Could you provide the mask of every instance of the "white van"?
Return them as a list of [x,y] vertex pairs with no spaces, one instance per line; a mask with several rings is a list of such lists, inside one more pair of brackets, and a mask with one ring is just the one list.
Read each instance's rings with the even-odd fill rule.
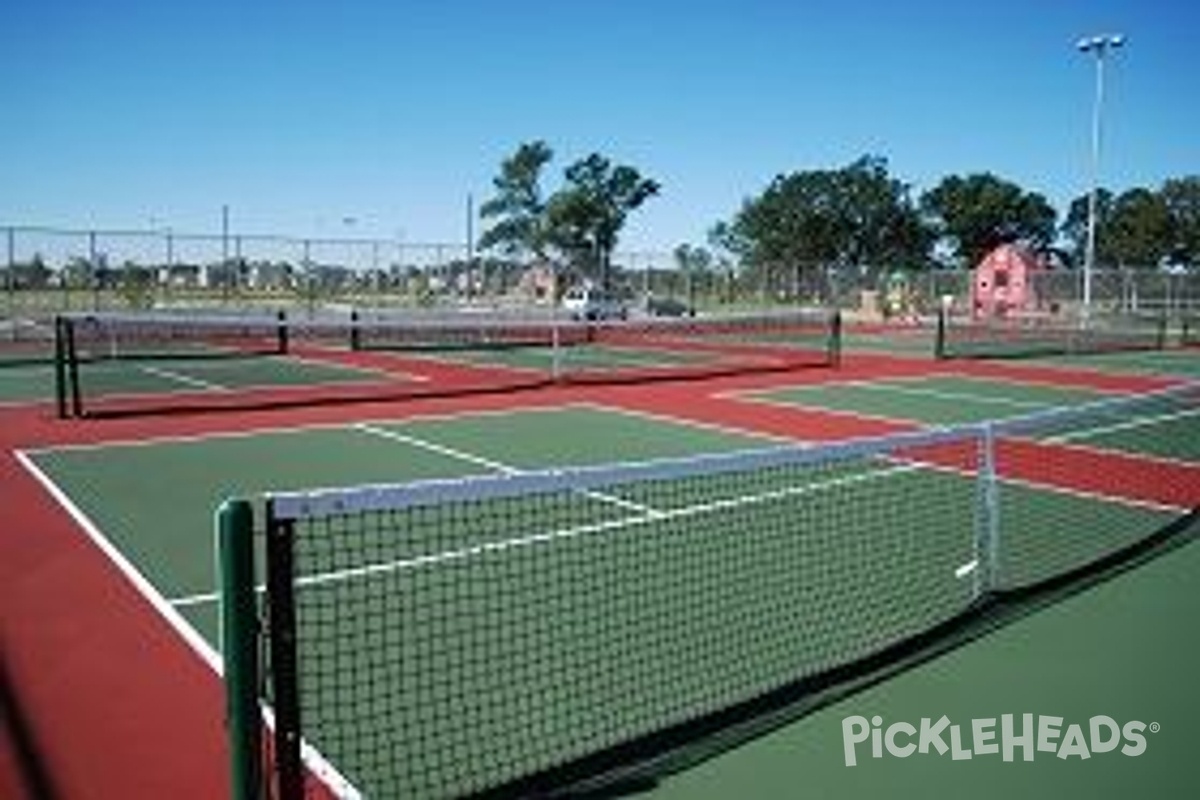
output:
[[563,307],[573,319],[593,321],[616,319],[626,319],[628,315],[628,307],[616,293],[606,291],[597,287],[580,286],[571,288],[564,294],[562,302]]

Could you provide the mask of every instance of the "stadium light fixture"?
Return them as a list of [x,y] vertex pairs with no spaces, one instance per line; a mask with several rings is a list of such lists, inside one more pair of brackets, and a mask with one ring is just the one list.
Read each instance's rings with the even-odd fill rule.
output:
[[1119,34],[1103,34],[1080,39],[1076,45],[1081,52],[1095,54],[1095,90],[1093,108],[1091,156],[1091,173],[1088,209],[1087,238],[1085,252],[1083,298],[1084,314],[1090,314],[1092,299],[1092,278],[1095,262],[1096,225],[1101,141],[1101,120],[1104,91],[1104,62],[1108,51],[1123,46],[1126,37]]

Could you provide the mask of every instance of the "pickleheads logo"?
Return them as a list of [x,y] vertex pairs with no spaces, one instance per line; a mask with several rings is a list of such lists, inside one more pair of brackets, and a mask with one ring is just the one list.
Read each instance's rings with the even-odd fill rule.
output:
[[1014,761],[1018,749],[1024,761],[1034,761],[1036,753],[1050,753],[1063,760],[1075,757],[1085,761],[1095,755],[1119,751],[1123,756],[1137,757],[1147,749],[1146,732],[1158,733],[1158,723],[1148,724],[1135,720],[1121,724],[1106,715],[1093,716],[1084,723],[1065,724],[1062,717],[1026,713],[1021,715],[1005,714],[997,718],[973,719],[962,725],[953,722],[945,715],[936,720],[924,717],[916,724],[900,721],[884,726],[882,717],[850,716],[842,720],[842,733],[846,767],[858,764],[858,747],[869,741],[870,756],[877,759],[883,758],[885,753],[898,758],[906,758],[914,754],[947,756],[956,761],[999,754],[1005,762]]

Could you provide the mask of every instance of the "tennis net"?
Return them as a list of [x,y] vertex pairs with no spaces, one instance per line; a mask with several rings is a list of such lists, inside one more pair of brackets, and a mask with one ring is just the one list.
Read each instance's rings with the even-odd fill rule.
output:
[[[281,311],[278,315],[190,316],[175,314],[108,314],[64,315],[56,322],[59,416],[151,413],[156,411],[264,408],[357,400],[384,400],[538,387],[553,383],[613,383],[709,377],[837,364],[840,357],[840,324],[837,312],[790,310],[749,315],[594,322],[463,314],[455,318],[354,313],[340,318],[288,319]],[[205,366],[214,359],[225,365]]]
[[0,318],[0,367],[36,364],[52,364],[54,359],[54,337],[52,321],[20,318]]
[[1097,313],[1076,318],[1028,316],[1015,316],[982,320],[954,317],[943,310],[939,313],[935,351],[937,358],[1014,358],[1056,355],[1084,355],[1118,351],[1163,349],[1167,344],[1167,321],[1165,316],[1122,315]]
[[[811,448],[793,446],[643,463],[278,494],[224,505],[219,516],[223,571],[223,628],[237,797],[250,797],[261,784],[281,799],[324,794],[353,797],[541,796],[644,761],[806,682],[888,653],[990,603],[999,593],[1034,586],[1108,559],[1187,517],[1200,493],[1197,473],[1174,459],[1140,457],[1163,439],[1200,441],[1200,384],[1181,389],[982,426],[945,429]],[[1110,457],[1088,448],[1084,485],[1073,436],[1116,448]],[[266,586],[255,585],[259,552],[264,553]],[[265,744],[260,702],[267,706],[271,741]]]

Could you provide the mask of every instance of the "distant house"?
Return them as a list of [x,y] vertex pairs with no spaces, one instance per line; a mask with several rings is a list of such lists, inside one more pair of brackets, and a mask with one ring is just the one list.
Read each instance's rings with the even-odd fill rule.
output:
[[204,285],[206,276],[202,267],[197,265],[176,263],[158,268],[157,281],[159,285],[175,288],[196,288]]
[[1036,276],[1048,268],[1039,256],[1026,248],[1013,244],[1004,244],[991,251],[975,268],[972,281],[971,315],[978,318],[1000,317],[1038,310],[1040,303],[1037,295]]
[[543,263],[529,267],[521,276],[518,286],[518,291],[527,299],[534,302],[555,302],[557,287],[557,278],[556,271],[552,265]]

